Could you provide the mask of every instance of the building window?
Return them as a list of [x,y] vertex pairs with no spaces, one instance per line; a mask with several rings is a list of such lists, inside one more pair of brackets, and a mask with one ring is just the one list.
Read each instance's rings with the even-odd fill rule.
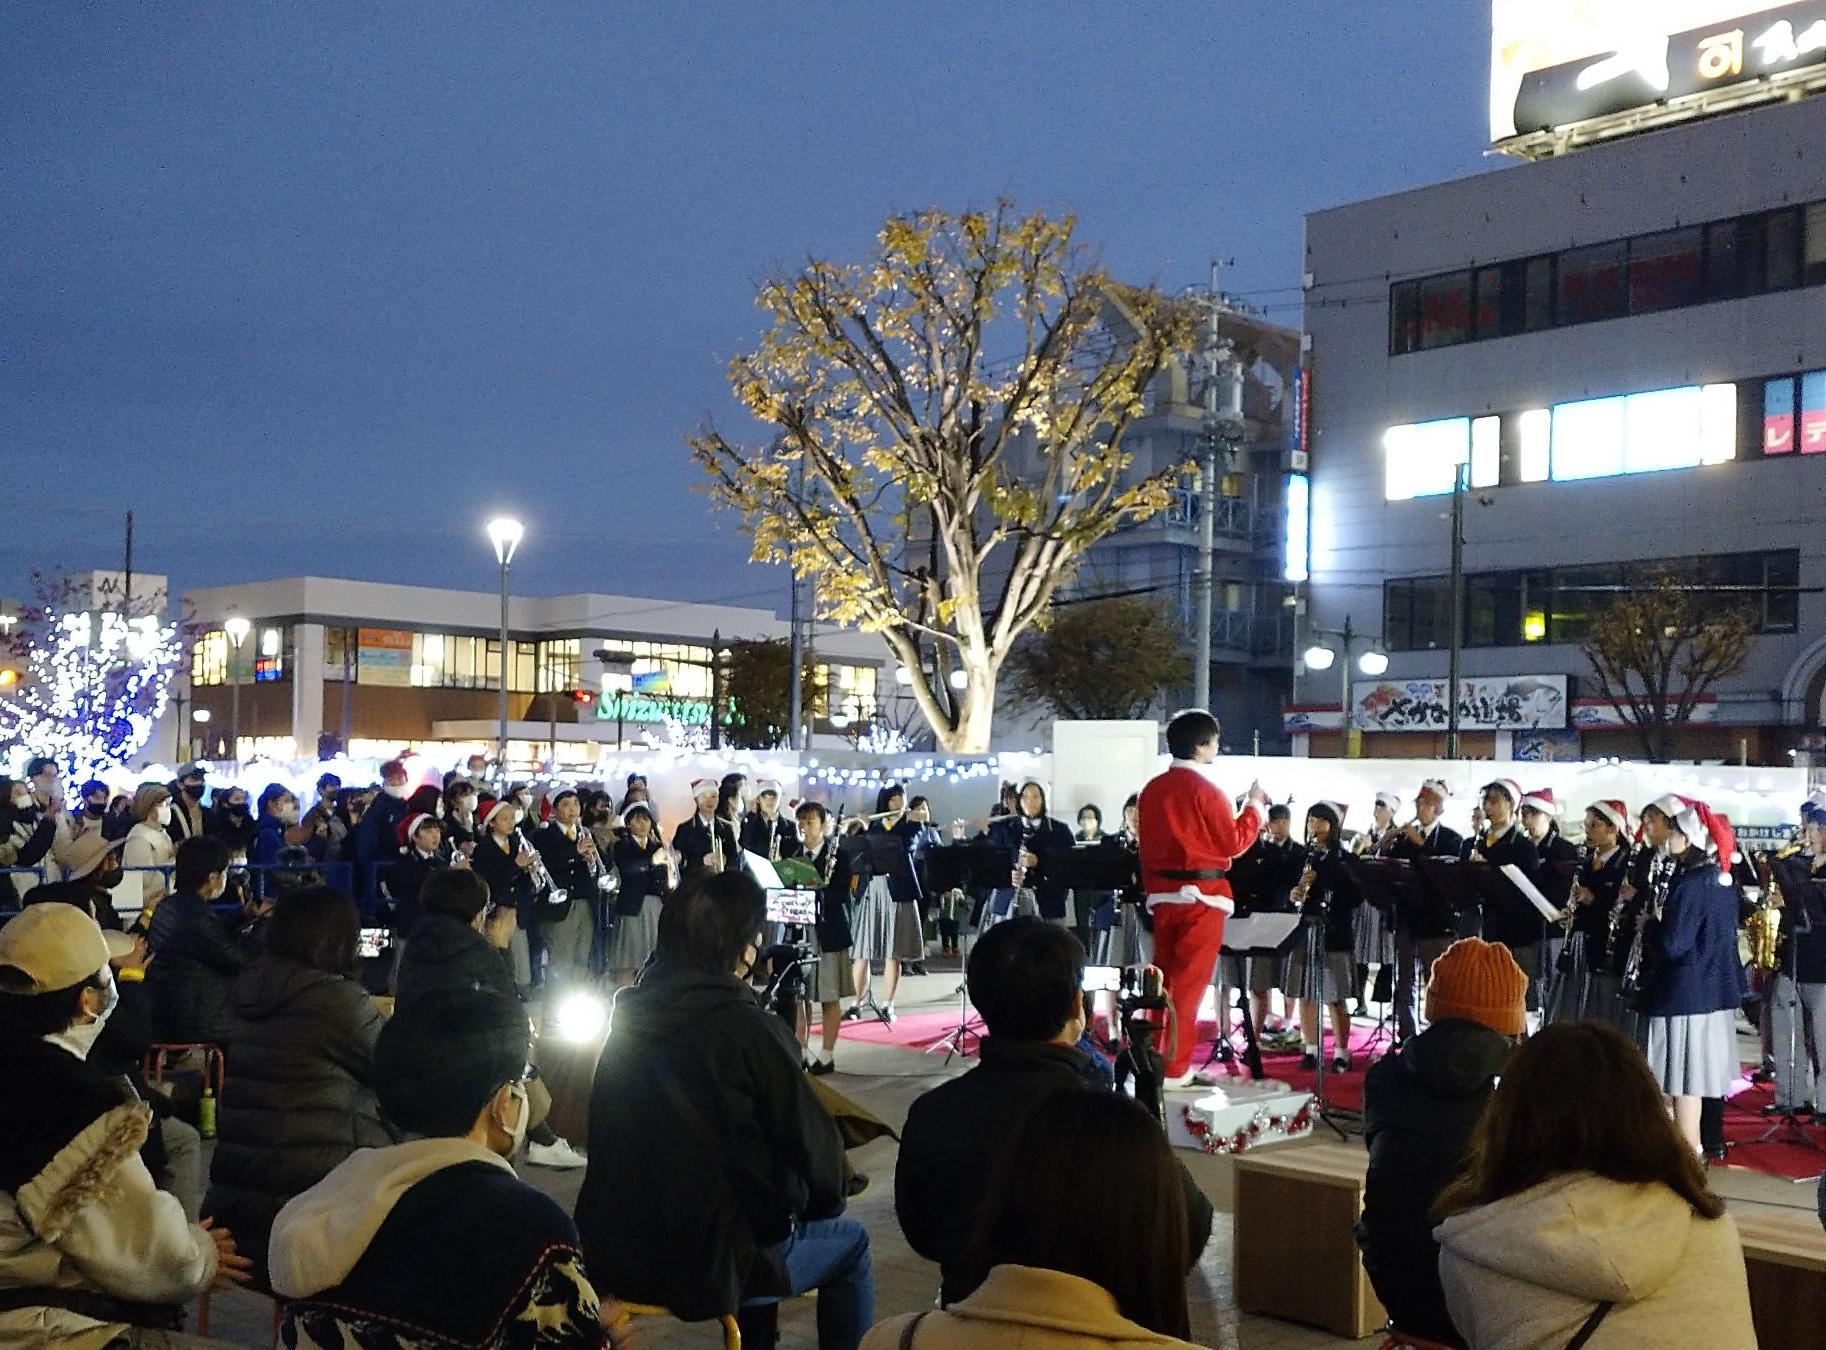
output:
[[190,684],[195,687],[225,685],[228,681],[228,664],[229,644],[224,631],[215,630],[204,633],[192,646],[191,657]]
[[1463,272],[1432,278],[1422,283],[1420,290],[1421,318],[1421,347],[1430,349],[1461,344],[1468,339],[1470,327],[1471,289],[1471,273]]
[[1806,454],[1826,453],[1826,371],[1815,371],[1800,377],[1800,405],[1799,438],[1801,453]]
[[1703,233],[1699,228],[1670,231],[1633,240],[1629,247],[1629,310],[1633,315],[1696,305],[1704,297],[1703,252]]
[[1503,332],[1502,319],[1503,267],[1486,267],[1478,270],[1475,275],[1475,299],[1473,313],[1473,337],[1480,340],[1501,336]]
[[1502,419],[1494,416],[1476,418],[1471,424],[1470,487],[1477,488],[1497,486],[1501,482]]
[[1614,318],[1624,314],[1624,243],[1606,243],[1569,251],[1561,255],[1559,269],[1558,312],[1560,324],[1577,324]]
[[1406,283],[1394,287],[1391,293],[1391,324],[1390,349],[1392,353],[1403,354],[1420,349],[1420,288],[1418,283]]
[[1529,332],[1544,330],[1553,326],[1554,263],[1553,257],[1536,257],[1525,263],[1525,326]]
[[1385,436],[1386,470],[1385,496],[1388,501],[1451,493],[1456,486],[1458,469],[1469,457],[1470,419],[1460,417],[1390,428]]

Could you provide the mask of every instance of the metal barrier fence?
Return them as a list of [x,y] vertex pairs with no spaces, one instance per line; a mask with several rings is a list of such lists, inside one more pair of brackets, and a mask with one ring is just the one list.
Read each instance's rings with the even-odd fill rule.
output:
[[[321,884],[332,886],[350,895],[361,909],[365,923],[384,913],[392,901],[381,892],[385,876],[397,863],[388,860],[365,866],[341,860],[317,862],[230,865],[229,874],[231,888],[239,882],[256,903],[298,885]],[[24,894],[14,878],[25,875],[31,880],[24,890],[46,883],[53,864],[40,864],[31,867],[0,867],[0,919],[19,912]],[[124,866],[123,872],[129,876],[157,873],[162,881],[158,893],[169,893],[174,887],[174,865],[141,865]],[[140,912],[140,904],[116,904],[117,910],[127,922]],[[219,911],[233,912],[236,903],[218,904]]]

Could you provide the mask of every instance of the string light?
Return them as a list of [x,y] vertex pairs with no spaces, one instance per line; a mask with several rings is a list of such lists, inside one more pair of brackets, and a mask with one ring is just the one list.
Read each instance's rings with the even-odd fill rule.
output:
[[145,747],[168,706],[170,687],[181,657],[175,628],[147,615],[130,619],[111,611],[97,615],[46,610],[39,638],[25,647],[30,678],[0,702],[0,740],[12,740],[28,751],[54,758],[73,776],[127,763]]

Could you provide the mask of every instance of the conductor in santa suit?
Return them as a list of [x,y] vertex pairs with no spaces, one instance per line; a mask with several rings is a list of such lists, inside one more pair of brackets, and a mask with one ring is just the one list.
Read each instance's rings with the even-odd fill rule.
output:
[[1215,717],[1202,709],[1179,712],[1168,724],[1166,736],[1173,763],[1146,785],[1140,796],[1140,862],[1147,907],[1154,923],[1155,963],[1162,972],[1178,1032],[1165,1067],[1167,1088],[1189,1087],[1196,1077],[1190,1070],[1200,1002],[1212,979],[1222,944],[1225,920],[1236,908],[1226,875],[1232,864],[1255,841],[1262,828],[1267,795],[1253,782],[1241,813],[1232,812],[1229,795],[1218,787],[1206,769],[1217,757],[1220,729]]

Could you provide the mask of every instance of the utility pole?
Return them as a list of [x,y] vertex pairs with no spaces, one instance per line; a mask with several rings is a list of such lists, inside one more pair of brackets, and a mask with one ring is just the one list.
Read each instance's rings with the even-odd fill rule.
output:
[[711,697],[709,739],[709,749],[716,750],[721,749],[721,718],[723,714],[723,647],[719,628],[713,630],[710,661],[711,673]]
[[1464,580],[1463,552],[1464,542],[1464,504],[1468,465],[1460,464],[1456,471],[1451,506],[1449,660],[1447,699],[1448,711],[1446,759],[1460,758],[1460,674],[1463,639]]
[[1219,289],[1223,261],[1213,259],[1210,264],[1201,437],[1201,459],[1198,490],[1200,514],[1199,563],[1194,584],[1197,604],[1193,706],[1209,709],[1211,698],[1211,654],[1213,635],[1215,584],[1215,519],[1219,494],[1220,454],[1228,460],[1228,449],[1241,430],[1241,379],[1221,332],[1221,321],[1228,308]]
[[803,715],[802,674],[805,648],[800,611],[800,583],[789,559],[790,600],[789,611],[790,640],[789,645],[789,720],[787,748],[794,751],[801,750],[801,726]]

